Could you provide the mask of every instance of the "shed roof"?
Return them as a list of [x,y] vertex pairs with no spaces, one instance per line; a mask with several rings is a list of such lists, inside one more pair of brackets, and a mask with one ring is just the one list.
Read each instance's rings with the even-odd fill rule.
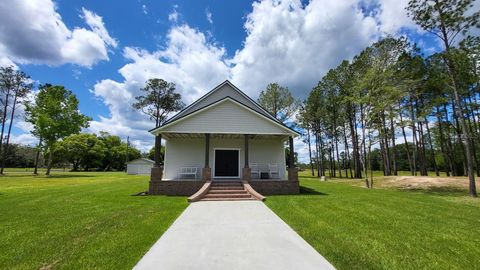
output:
[[145,158],[137,158],[139,159],[132,160],[127,162],[127,164],[134,163],[138,163],[140,161],[144,161],[142,162],[154,164],[155,162],[153,160]]

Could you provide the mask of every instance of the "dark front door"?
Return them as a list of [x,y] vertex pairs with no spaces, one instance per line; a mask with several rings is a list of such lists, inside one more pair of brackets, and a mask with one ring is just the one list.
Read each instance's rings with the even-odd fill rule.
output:
[[215,177],[239,177],[239,150],[215,150]]

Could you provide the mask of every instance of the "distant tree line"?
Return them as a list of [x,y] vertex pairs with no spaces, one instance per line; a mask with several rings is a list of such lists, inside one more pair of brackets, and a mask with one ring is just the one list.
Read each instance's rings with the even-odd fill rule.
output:
[[[352,61],[344,61],[325,75],[312,90],[307,99],[300,104],[294,99],[288,89],[275,83],[270,84],[260,95],[258,102],[280,121],[303,128],[303,141],[308,147],[311,175],[365,179],[365,185],[371,189],[373,183],[372,170],[382,170],[385,176],[396,175],[401,170],[410,171],[412,175],[426,176],[432,170],[437,177],[441,170],[449,176],[469,176],[470,196],[476,196],[475,175],[480,176],[480,36],[470,36],[469,29],[480,27],[480,12],[476,10],[472,12],[473,0],[447,0],[443,1],[411,0],[406,8],[409,15],[419,26],[436,37],[444,49],[427,57],[421,54],[417,46],[403,37],[396,38],[388,36],[374,43],[355,56]],[[299,164],[303,169],[308,164]]]
[[[101,132],[98,136],[94,134],[80,133],[82,129],[88,127],[90,118],[80,113],[78,107],[79,101],[73,93],[62,86],[46,84],[40,85],[35,93],[32,91],[34,87],[29,76],[13,67],[0,67],[0,117],[1,123],[0,146],[0,174],[4,173],[4,167],[35,167],[35,175],[39,166],[47,167],[46,175],[50,174],[51,168],[56,165],[61,166],[71,166],[72,170],[124,170],[126,161],[138,158],[142,156],[139,150],[121,141],[120,137]],[[19,144],[11,144],[10,139],[14,121],[22,116],[26,122],[32,124],[33,128],[31,132],[39,141],[36,147]],[[20,116],[16,115],[19,106],[23,106],[25,114]]]
[[479,110],[480,88],[480,37],[468,36],[468,28],[479,26],[480,12],[466,14],[473,2],[469,0],[455,1],[437,1],[411,0],[407,8],[409,14],[422,28],[438,37],[445,50],[426,57],[421,54],[415,44],[411,44],[406,38],[386,37],[366,48],[350,61],[344,61],[325,75],[314,88],[302,106],[298,119],[305,132],[304,141],[308,144],[311,170],[319,176],[327,174],[340,177],[364,178],[367,187],[372,187],[373,181],[367,172],[378,169],[382,169],[385,175],[397,175],[398,170],[410,170],[412,175],[428,175],[429,169],[438,175],[441,170],[452,176],[464,175],[470,177],[470,196],[476,196],[474,174],[480,177],[480,114]]

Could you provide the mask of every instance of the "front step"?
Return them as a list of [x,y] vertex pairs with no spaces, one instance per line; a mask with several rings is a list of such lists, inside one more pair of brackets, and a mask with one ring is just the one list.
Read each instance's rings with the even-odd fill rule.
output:
[[213,200],[217,201],[228,200],[253,200],[255,199],[243,186],[242,182],[238,181],[212,181],[210,188],[206,194],[205,194],[201,200],[208,201],[208,200],[213,201]]
[[246,190],[242,188],[240,189],[210,189],[209,194],[228,194],[243,193],[247,194]]
[[211,185],[210,190],[244,190],[244,187],[242,186],[223,186],[225,187],[221,186],[212,186]]
[[256,199],[252,197],[253,198],[202,198],[201,201],[237,201],[254,200],[258,200]]
[[247,193],[241,194],[209,194],[207,193],[204,198],[249,198],[253,197],[251,195]]

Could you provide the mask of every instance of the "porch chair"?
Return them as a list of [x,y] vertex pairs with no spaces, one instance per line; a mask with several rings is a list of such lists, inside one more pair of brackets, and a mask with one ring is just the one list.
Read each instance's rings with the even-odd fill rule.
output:
[[269,163],[268,166],[269,172],[269,176],[270,178],[274,178],[273,175],[276,175],[275,179],[276,178],[280,177],[279,176],[279,172],[278,165],[277,163]]
[[184,176],[193,176],[194,179],[197,179],[197,171],[198,173],[197,167],[180,167],[180,170],[178,174],[178,178],[180,178],[180,179]]
[[[251,170],[251,177],[252,179],[256,179],[260,178],[260,173],[258,163],[254,162],[255,163],[249,163],[249,166]],[[254,178],[253,175],[256,174],[257,176],[257,178]]]

